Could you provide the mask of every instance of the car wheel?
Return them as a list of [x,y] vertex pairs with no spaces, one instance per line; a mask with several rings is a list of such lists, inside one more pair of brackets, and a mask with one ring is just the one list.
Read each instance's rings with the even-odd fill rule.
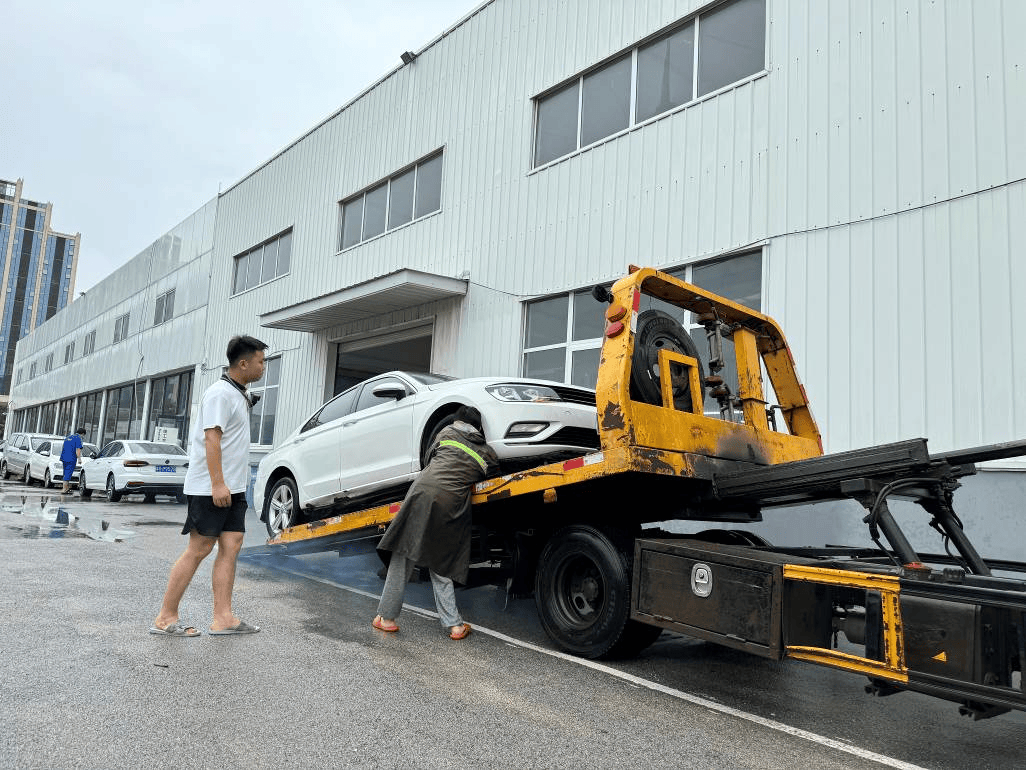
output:
[[151,504],[156,503],[156,498],[155,494],[145,494],[144,499],[144,503]]
[[183,493],[179,493],[175,495],[176,502],[180,504],[185,504],[187,501],[187,495]]
[[118,502],[122,496],[122,492],[117,491],[114,477],[112,473],[107,479],[106,488],[106,497],[109,502]]
[[535,592],[536,605],[542,625],[552,640],[565,651],[588,658],[623,657],[635,654],[656,639],[662,629],[630,620],[632,550],[624,545],[620,545],[607,533],[589,526],[575,525],[559,531],[549,540],[542,552],[536,573]]
[[44,471],[43,487],[48,489],[55,485],[53,485],[49,468]]
[[28,486],[32,486],[32,480],[30,470],[30,466],[26,464],[24,468],[22,480],[24,484]]
[[[705,375],[696,345],[677,320],[666,313],[656,310],[648,310],[638,315],[636,342],[633,353],[631,369],[631,398],[654,405],[663,404],[658,359],[659,351],[664,349],[698,359],[700,390],[699,403],[704,399]],[[674,406],[678,409],[689,412],[693,411],[690,390],[690,381],[688,377],[682,377],[679,383],[675,380],[673,387]]]
[[81,500],[90,500],[93,491],[87,487],[84,471],[80,474],[79,483],[79,496]]
[[276,481],[271,488],[265,503],[264,517],[267,530],[270,537],[275,537],[285,529],[299,523],[298,496],[297,488],[294,480],[288,476],[284,476]]
[[445,428],[453,424],[456,420],[455,413],[452,413],[441,418],[430,430],[426,432],[421,447],[421,470],[429,463],[431,451],[437,442],[439,433]]
[[11,472],[7,468],[7,460],[0,462],[0,476],[4,476],[4,479],[9,479],[11,476]]

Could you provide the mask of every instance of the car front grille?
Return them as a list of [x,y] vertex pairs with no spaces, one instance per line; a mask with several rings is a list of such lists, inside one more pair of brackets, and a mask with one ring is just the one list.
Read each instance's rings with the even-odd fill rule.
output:
[[593,391],[577,388],[570,387],[550,386],[559,396],[563,401],[592,406],[596,406],[596,397]]
[[597,431],[593,429],[566,426],[562,428],[549,437],[538,442],[539,444],[576,446],[584,448],[597,449],[601,446]]

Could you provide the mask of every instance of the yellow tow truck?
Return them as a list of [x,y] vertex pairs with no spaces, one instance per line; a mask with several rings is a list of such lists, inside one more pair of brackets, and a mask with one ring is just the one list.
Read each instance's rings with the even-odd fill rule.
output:
[[[1022,670],[1026,650],[1026,562],[984,560],[971,544],[951,504],[960,478],[976,472],[975,463],[1026,454],[1026,441],[930,455],[924,438],[824,456],[821,438],[784,335],[774,319],[656,270],[633,267],[609,290],[596,286],[595,298],[608,304],[596,393],[599,451],[482,481],[473,494],[475,570],[519,596],[533,593],[541,623],[554,644],[567,652],[591,658],[634,655],[666,629],[773,659],[793,658],[866,675],[872,695],[916,691],[959,703],[960,712],[978,719],[1026,707]],[[779,547],[738,525],[760,521],[764,509],[848,498],[862,504],[873,547]],[[342,555],[371,550],[400,507],[398,502],[330,516],[286,529],[268,541],[267,549],[291,554],[336,550]],[[917,553],[887,506],[892,499],[915,501],[945,542],[945,554]],[[693,534],[673,534],[651,525],[672,520],[716,524]],[[708,345],[707,366],[698,354],[698,344]]]

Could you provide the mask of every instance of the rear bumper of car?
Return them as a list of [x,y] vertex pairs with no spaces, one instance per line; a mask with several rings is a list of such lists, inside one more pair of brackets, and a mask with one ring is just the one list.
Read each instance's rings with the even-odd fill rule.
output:
[[118,490],[124,494],[131,494],[142,493],[147,494],[180,495],[183,493],[184,483],[184,477],[181,482],[177,484],[144,482],[140,481],[130,482],[124,487]]

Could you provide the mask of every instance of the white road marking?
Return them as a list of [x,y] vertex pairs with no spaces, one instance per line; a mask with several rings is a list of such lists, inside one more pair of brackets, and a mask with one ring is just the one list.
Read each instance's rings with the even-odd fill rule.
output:
[[[472,623],[475,633],[484,633],[509,645],[529,650],[597,671],[619,679],[629,684],[654,691],[726,715],[732,716],[767,728],[782,733],[884,765],[902,770],[927,770],[927,768],[874,752],[837,740],[721,704],[711,700],[626,673],[598,662],[574,656],[514,638],[495,630]],[[280,565],[264,565],[276,570],[328,585],[376,600],[380,600],[380,595],[297,570],[287,569]],[[404,604],[403,608],[422,617],[439,619],[439,613],[409,604]]]

